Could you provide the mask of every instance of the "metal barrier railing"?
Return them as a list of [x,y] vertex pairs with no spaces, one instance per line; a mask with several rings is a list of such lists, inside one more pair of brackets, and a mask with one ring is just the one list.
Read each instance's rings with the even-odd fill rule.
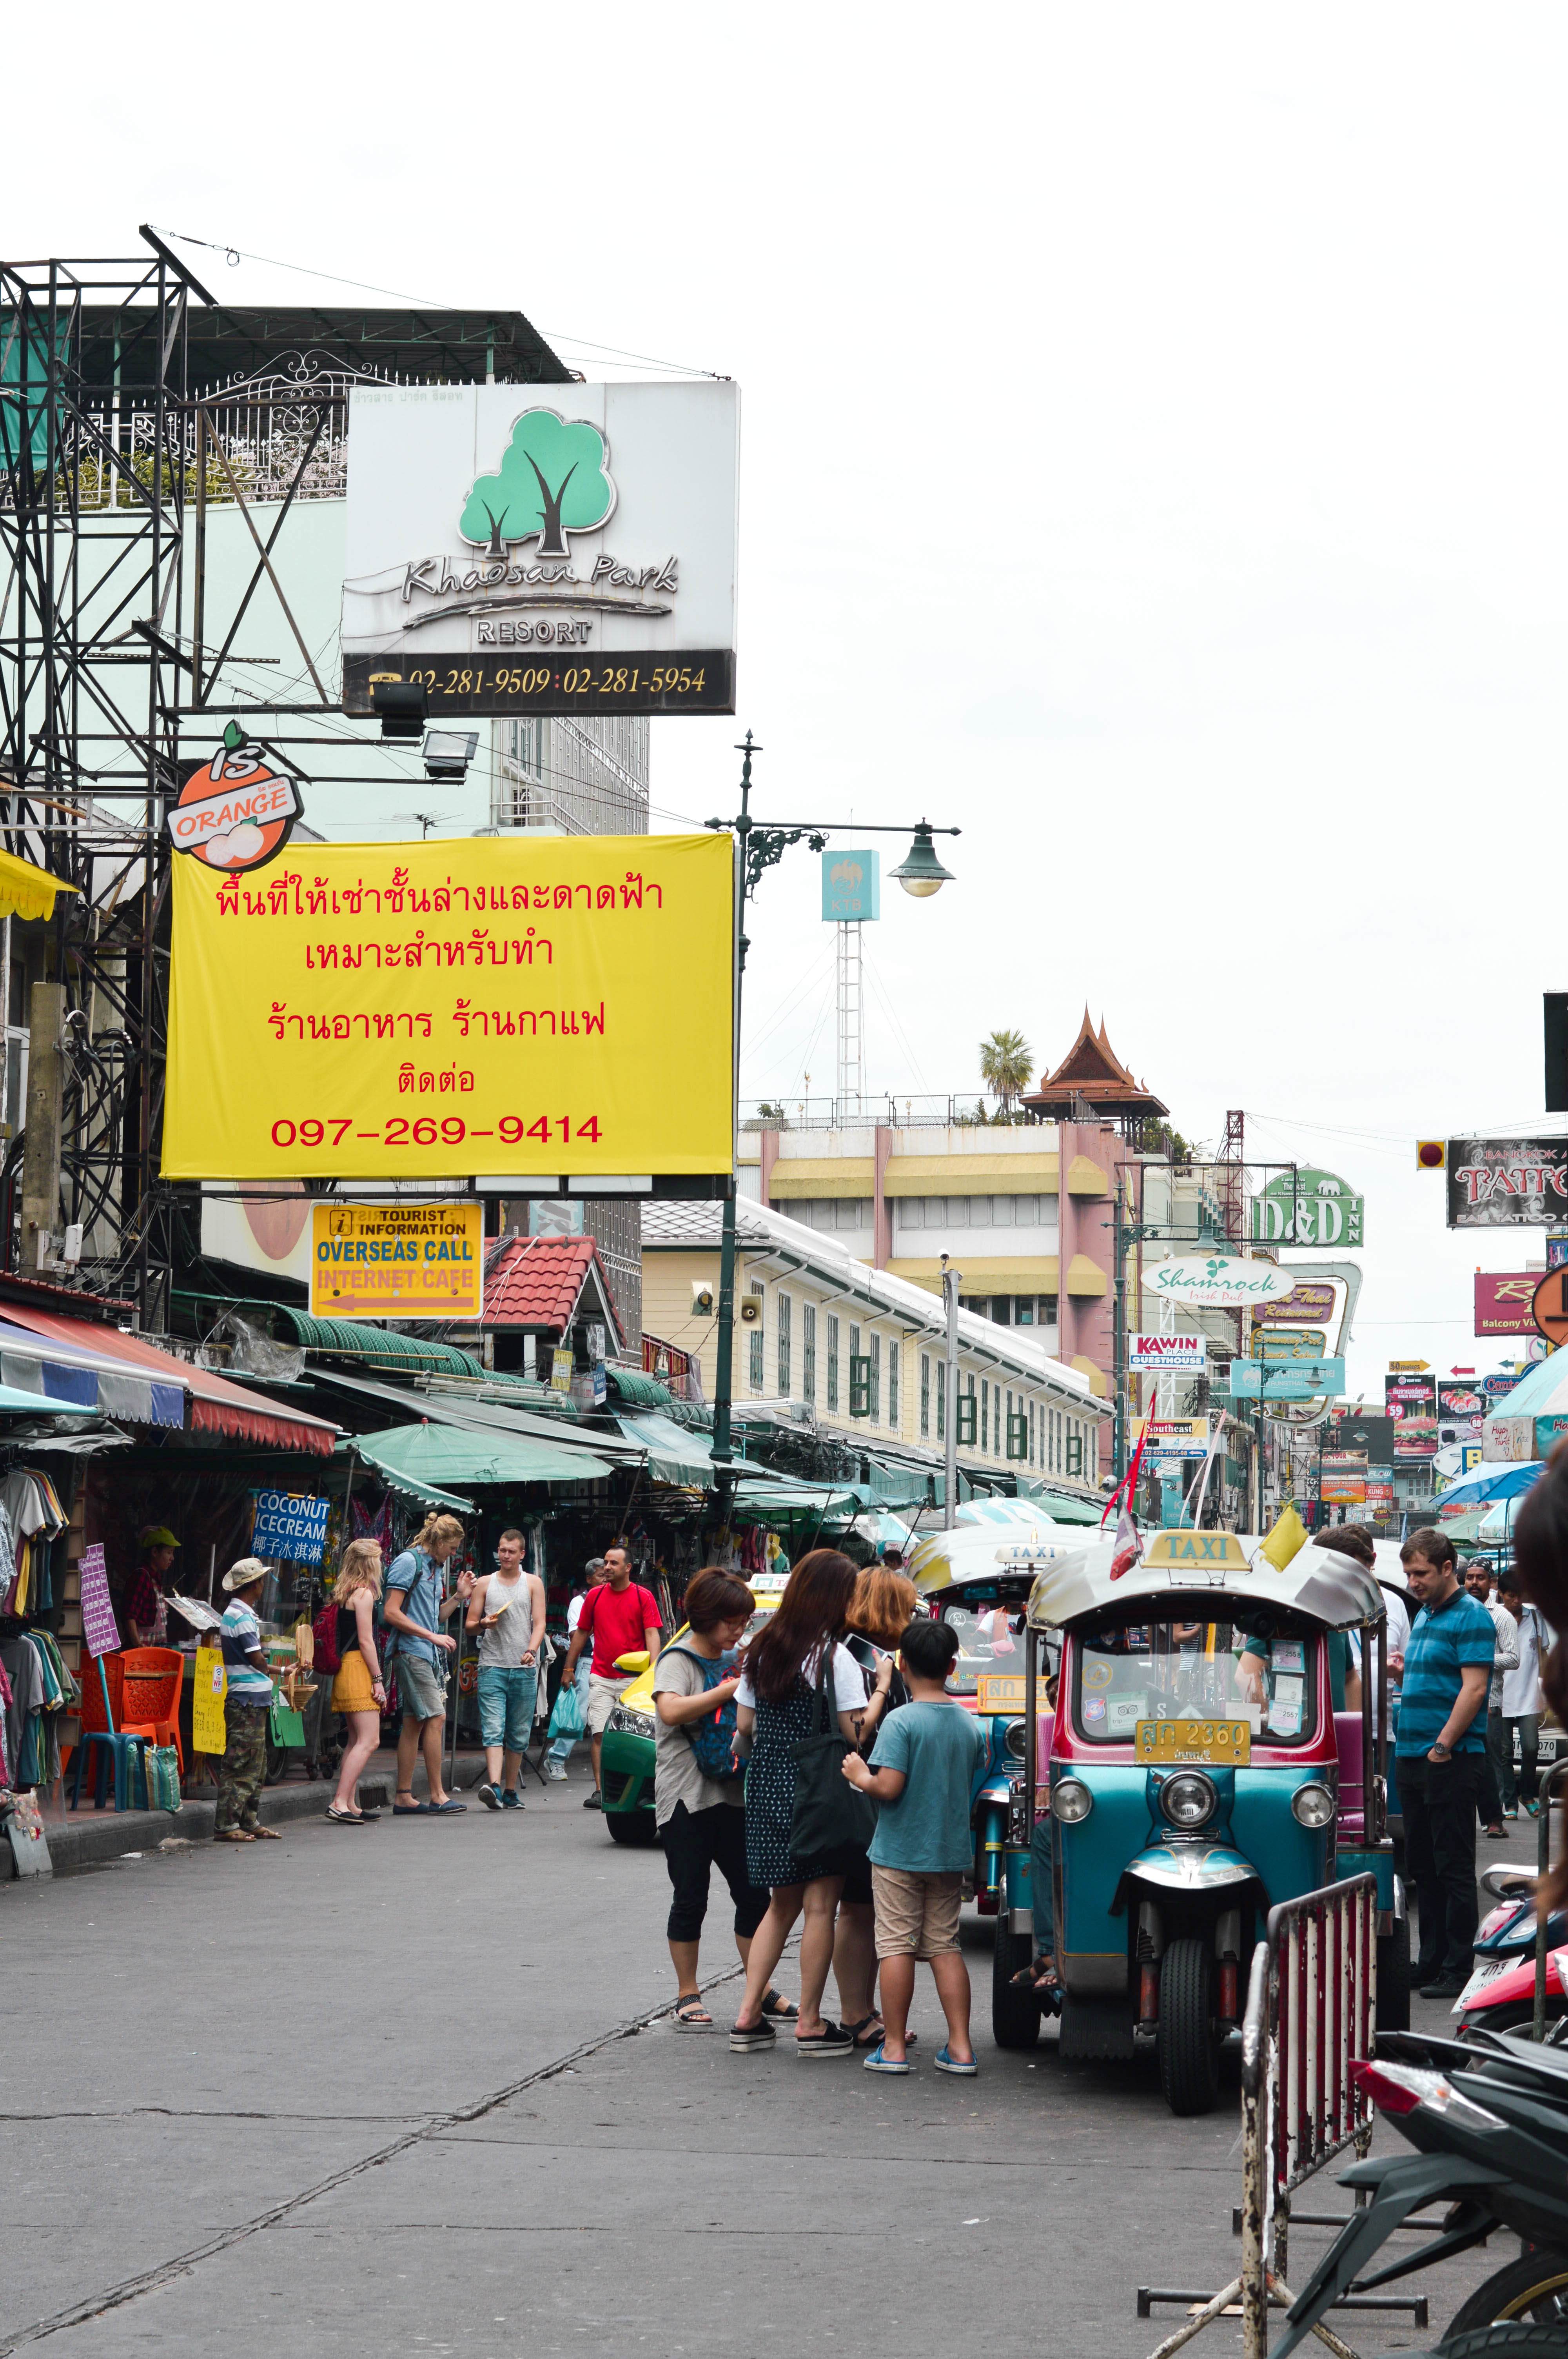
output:
[[[1286,2277],[1291,2193],[1349,2146],[1366,2154],[1376,2114],[1352,2079],[1351,2063],[1375,2052],[1377,1996],[1376,1878],[1369,1873],[1303,1896],[1270,1911],[1266,1937],[1254,1951],[1241,2037],[1243,2181],[1241,2274],[1214,2296],[1189,2289],[1139,2288],[1138,2315],[1147,2318],[1158,2302],[1193,2305],[1188,2321],[1159,2345],[1152,2359],[1168,2359],[1207,2324],[1240,2305],[1244,2359],[1267,2359],[1267,2311],[1293,2301]],[[1411,2310],[1417,2327],[1429,2323],[1425,2297],[1343,2297],[1336,2310]],[[1340,2359],[1356,2359],[1345,2344],[1321,2322],[1313,2332]]]

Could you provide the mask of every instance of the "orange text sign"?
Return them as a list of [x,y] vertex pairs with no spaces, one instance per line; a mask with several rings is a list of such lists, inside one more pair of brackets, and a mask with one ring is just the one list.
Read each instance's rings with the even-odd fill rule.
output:
[[310,1311],[318,1317],[479,1319],[482,1316],[483,1210],[476,1201],[425,1205],[349,1205],[335,1200],[313,1204]]

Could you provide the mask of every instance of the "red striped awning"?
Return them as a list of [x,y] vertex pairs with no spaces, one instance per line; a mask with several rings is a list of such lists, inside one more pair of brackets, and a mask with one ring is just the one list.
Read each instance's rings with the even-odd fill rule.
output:
[[191,1428],[255,1443],[330,1456],[339,1429],[330,1422],[292,1409],[161,1350],[140,1337],[112,1327],[9,1302],[5,1314],[11,1322],[54,1340],[120,1360],[166,1382],[181,1384],[192,1396]]

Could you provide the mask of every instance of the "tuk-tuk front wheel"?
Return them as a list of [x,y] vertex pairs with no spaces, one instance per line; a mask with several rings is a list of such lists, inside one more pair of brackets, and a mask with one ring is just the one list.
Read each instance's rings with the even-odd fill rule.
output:
[[998,2046],[1009,2049],[1032,2049],[1037,2044],[1042,2018],[1042,2005],[1031,1993],[1013,1984],[1012,1976],[1030,1967],[1034,1954],[1032,1939],[1010,1932],[1005,1914],[997,1920],[994,1943],[991,1990],[992,2035]]
[[1209,1946],[1198,1939],[1184,1938],[1167,1946],[1161,1963],[1158,2024],[1158,2049],[1162,2092],[1172,2111],[1178,2115],[1199,2114],[1212,2110],[1217,2094],[1219,2044],[1214,2029],[1211,1983],[1213,1962]]

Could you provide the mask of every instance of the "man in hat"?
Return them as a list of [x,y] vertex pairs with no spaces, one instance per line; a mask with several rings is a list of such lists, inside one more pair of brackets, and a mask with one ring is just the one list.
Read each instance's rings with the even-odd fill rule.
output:
[[230,1600],[219,1626],[225,1674],[225,1750],[221,1767],[214,1840],[232,1843],[279,1839],[276,1831],[259,1823],[259,1799],[265,1775],[268,1717],[273,1701],[273,1684],[267,1670],[256,1607],[269,1572],[265,1563],[254,1557],[245,1557],[232,1565],[223,1577],[222,1587]]
[[167,1613],[165,1599],[179,1542],[166,1526],[147,1526],[138,1535],[139,1561],[128,1593],[125,1610],[131,1647],[161,1646],[167,1642]]

